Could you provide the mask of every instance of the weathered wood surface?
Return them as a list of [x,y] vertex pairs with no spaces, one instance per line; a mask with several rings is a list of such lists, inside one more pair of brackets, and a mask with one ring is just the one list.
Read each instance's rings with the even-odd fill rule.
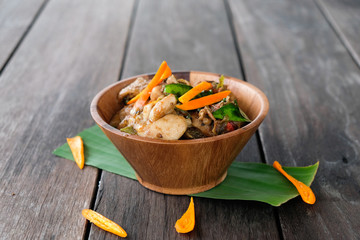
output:
[[0,150],[1,154],[0,169],[0,239],[81,239],[85,232],[86,221],[81,214],[81,209],[90,207],[92,198],[97,185],[98,170],[88,166],[81,172],[73,162],[59,159],[51,154],[52,150],[64,143],[66,137],[70,137],[87,127],[93,125],[89,112],[89,105],[94,94],[106,85],[117,80],[134,1],[79,1],[63,0],[49,2],[3,72],[0,78]]
[[244,65],[247,80],[263,89],[269,98],[270,106],[270,114],[259,130],[267,163],[277,160],[285,165],[304,166],[320,160],[320,166],[313,187],[318,200],[314,206],[306,205],[298,199],[279,207],[279,213],[282,232],[285,239],[360,239],[360,191],[359,180],[360,164],[359,160],[360,146],[360,102],[358,98],[360,91],[360,71],[345,47],[313,1],[301,1],[279,0],[270,2],[253,0],[245,1],[229,0],[230,6]]
[[[91,207],[96,198],[94,209],[119,223],[127,230],[130,239],[360,239],[360,219],[359,154],[360,150],[360,103],[357,99],[360,91],[359,3],[354,0],[340,1],[309,0],[299,1],[283,0],[265,1],[253,0],[239,1],[231,0],[191,1],[141,0],[137,1],[115,0],[102,1],[34,0],[30,1],[0,1],[0,70],[7,64],[0,77],[0,239],[119,239],[87,222],[80,214],[81,209]],[[89,112],[89,104],[95,93],[119,78],[147,72],[154,72],[162,60],[167,60],[173,70],[197,70],[223,73],[246,80],[264,90],[270,101],[270,112],[260,129],[260,143],[255,136],[238,157],[238,161],[279,161],[283,164],[301,166],[320,161],[320,167],[313,186],[318,202],[313,206],[306,205],[297,198],[276,209],[262,203],[241,201],[227,201],[195,198],[196,216],[195,230],[189,234],[176,234],[174,223],[188,207],[189,197],[164,195],[150,191],[140,186],[138,182],[104,171],[98,183],[99,171],[88,166],[81,172],[72,161],[57,159],[50,152],[64,142],[66,138],[93,124]],[[242,62],[238,60],[237,45],[240,49]],[[231,30],[234,25],[235,39]]]
[[0,73],[3,66],[23,37],[27,30],[32,25],[36,18],[37,14],[41,11],[41,7],[46,4],[46,0],[28,0],[24,1],[20,0],[13,0],[9,1],[3,0],[5,1],[0,1]]
[[[222,73],[241,78],[241,71],[224,4],[220,1],[189,1],[160,1],[140,1],[137,11],[122,76],[126,77],[146,72],[154,72],[162,61],[166,60],[173,70],[198,70]],[[173,196],[156,193],[146,189],[137,182],[108,172],[103,172],[95,206],[96,210],[114,220],[124,227],[128,234],[128,239],[279,239],[279,233],[277,227],[273,208],[265,204],[242,201],[225,201],[195,198],[196,218],[195,230],[189,234],[178,234],[174,228],[175,221],[186,211],[190,198],[186,196]],[[238,158],[242,161],[260,162],[261,160],[256,138],[253,138]],[[90,239],[118,239],[113,235],[91,225]]]
[[331,25],[334,29],[356,63],[360,68],[360,46],[359,42],[360,36],[360,1],[356,0],[348,0],[344,1],[334,0],[316,0],[319,7]]

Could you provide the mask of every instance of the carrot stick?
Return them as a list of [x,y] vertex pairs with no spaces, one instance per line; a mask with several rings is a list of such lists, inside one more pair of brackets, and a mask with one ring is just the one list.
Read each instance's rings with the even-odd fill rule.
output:
[[112,233],[124,238],[128,235],[127,234],[123,228],[114,222],[100,214],[90,209],[83,209],[82,211],[82,215],[88,220],[93,223],[97,226],[104,230]]
[[[170,67],[167,66],[165,70],[160,79],[161,79],[160,82],[165,79],[166,79],[171,76],[172,72],[170,68]],[[158,82],[157,86],[159,84]]]
[[78,136],[71,138],[67,138],[67,142],[73,155],[74,159],[76,163],[80,169],[83,169],[85,160],[84,155],[84,148],[82,138],[79,136]]
[[193,98],[204,90],[208,90],[208,89],[212,88],[212,84],[204,81],[194,87],[180,97],[179,98],[178,100],[182,103],[184,103],[188,102]]
[[143,95],[143,92],[144,90],[138,94],[126,103],[129,104],[136,102],[139,98],[142,93]]
[[286,177],[291,183],[295,186],[303,200],[305,202],[309,204],[314,204],[316,200],[316,198],[310,187],[309,187],[303,183],[297,180],[285,172],[282,168],[282,167],[278,161],[276,161],[273,163],[273,167]]
[[193,230],[195,225],[195,210],[194,206],[193,197],[191,197],[191,200],[189,206],[187,210],[180,219],[178,219],[175,225],[175,228],[177,232],[182,233],[187,233]]
[[[165,71],[161,77],[161,81],[160,82],[165,79],[169,77],[169,75],[170,77],[172,73],[170,67],[169,69],[168,65]],[[126,103],[129,104],[136,102],[139,99],[141,94],[143,94],[143,93],[146,89],[146,88],[143,90],[133,98],[129,101]],[[151,90],[152,90],[151,88],[150,92],[151,94]]]
[[221,100],[229,95],[231,91],[227,90],[228,91],[224,91],[214,94],[199,98],[185,103],[181,105],[177,105],[176,107],[182,110],[192,110],[196,109],[221,101]]
[[171,75],[171,71],[166,62],[167,61],[163,61],[154,77],[153,78],[146,87],[140,94],[139,98],[136,101],[135,106],[134,104],[134,109],[139,109],[143,107],[148,99],[153,88],[162,82],[163,79]]

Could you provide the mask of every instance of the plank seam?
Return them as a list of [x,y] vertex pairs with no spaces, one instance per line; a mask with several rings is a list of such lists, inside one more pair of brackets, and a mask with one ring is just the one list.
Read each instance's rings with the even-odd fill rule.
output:
[[129,49],[129,45],[133,31],[133,28],[135,20],[137,14],[137,10],[139,5],[139,0],[135,0],[135,1],[131,17],[130,19],[129,28],[127,35],[126,42],[125,40],[124,52],[120,67],[120,71],[117,79],[120,81],[122,77],[125,64]]
[[[90,209],[94,209],[95,202],[97,198],[99,188],[100,180],[101,182],[102,172],[104,172],[100,169],[98,169],[96,178],[95,183],[95,187],[91,197],[90,205],[89,206]],[[83,239],[88,239],[90,234],[91,227],[91,223],[90,222],[86,220],[85,231],[84,229]]]
[[[239,45],[238,44],[238,40],[236,36],[236,32],[235,27],[233,21],[233,17],[230,6],[228,0],[224,0],[225,9],[226,11],[229,24],[237,55],[239,63],[242,76],[244,81],[248,82],[246,75],[246,72],[244,67],[244,63]],[[256,138],[257,145],[259,150],[260,156],[261,161],[266,164],[267,163],[264,150],[261,139],[259,130],[257,130],[255,134]],[[282,230],[281,226],[279,213],[277,208],[273,207],[272,207],[274,214],[275,221],[279,235],[280,240],[284,240],[283,230]]]
[[347,51],[359,69],[360,67],[360,59],[356,52],[353,48],[351,44],[347,39],[344,33],[343,33],[333,17],[327,8],[322,2],[321,0],[313,0],[320,12],[322,14],[329,25],[333,30],[340,41],[344,46]]
[[279,209],[274,207],[273,208],[275,213],[275,217],[274,215],[275,219],[277,228],[279,232],[279,234],[280,240],[284,240],[284,236],[281,225],[280,218]]
[[[228,21],[230,28],[230,29],[234,43],[239,63],[242,76],[244,81],[248,82],[244,66],[244,63],[239,45],[238,44],[238,40],[236,36],[236,32],[235,27],[233,23],[233,17],[230,6],[228,2],[228,0],[224,0],[224,3],[227,15]],[[259,131],[257,130],[255,134],[256,134],[257,143],[260,154],[261,160],[263,163],[267,163],[265,156],[264,150],[262,145]]]
[[267,164],[266,158],[265,156],[264,147],[263,147],[259,131],[258,129],[255,134],[257,140],[260,157],[262,162],[266,164]]
[[21,37],[18,41],[14,48],[9,55],[3,65],[0,69],[0,77],[6,68],[12,58],[15,54],[22,43],[36,22],[40,15],[43,11],[47,4],[48,4],[49,0],[45,0],[39,8],[35,15],[31,21],[29,25],[24,32]]
[[[125,41],[124,51],[122,59],[120,66],[120,71],[117,79],[120,80],[122,76],[123,72],[123,70],[127,56],[128,48],[132,33],[132,31],[137,12],[138,7],[139,3],[139,0],[135,0],[133,8],[131,15],[129,26],[127,34],[127,37]],[[103,170],[99,169],[98,174],[96,179],[96,183],[91,199],[90,206],[89,208],[94,210],[96,211],[102,197],[103,192],[100,187],[101,184],[101,180],[103,176]],[[87,221],[84,232],[83,239],[89,239],[92,225],[89,221]]]
[[225,10],[227,17],[231,33],[235,48],[237,57],[239,62],[240,69],[243,80],[247,82],[245,71],[243,64],[242,54],[241,53],[240,48],[238,44],[238,40],[236,36],[235,28],[233,22],[233,17],[230,6],[228,2],[228,0],[224,0]]
[[[244,66],[244,62],[242,56],[239,45],[238,44],[238,40],[236,36],[235,27],[233,23],[233,17],[230,6],[228,2],[228,0],[224,0],[224,3],[227,15],[228,21],[230,28],[230,29],[234,43],[235,48],[240,67],[241,73],[244,81],[248,82],[247,79],[245,70]],[[259,131],[256,131],[256,137],[260,154],[262,163],[266,163],[265,155],[263,149],[263,147],[261,143],[261,139],[259,135]]]

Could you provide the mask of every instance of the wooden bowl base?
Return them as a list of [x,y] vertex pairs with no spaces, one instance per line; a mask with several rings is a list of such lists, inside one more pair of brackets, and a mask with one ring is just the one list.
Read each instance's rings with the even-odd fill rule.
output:
[[212,182],[205,185],[195,187],[183,188],[166,188],[155,185],[152,184],[142,180],[137,173],[136,176],[140,184],[146,188],[147,188],[156,192],[173,195],[186,195],[198,193],[206,191],[218,185],[222,182],[223,182],[227,175],[227,170],[220,178],[215,181]]

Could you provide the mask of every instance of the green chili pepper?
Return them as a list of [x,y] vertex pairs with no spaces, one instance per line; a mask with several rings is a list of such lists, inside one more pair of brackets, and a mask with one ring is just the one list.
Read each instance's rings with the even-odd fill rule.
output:
[[225,117],[226,117],[231,121],[248,122],[252,122],[248,118],[242,115],[239,109],[235,104],[231,103],[229,103],[220,108],[214,112],[213,111],[213,116],[217,119],[222,119]]
[[173,83],[175,84],[169,84],[165,86],[164,91],[165,93],[169,94],[173,94],[178,98],[184,94],[191,89],[192,89],[192,86],[187,85],[183,84],[179,84]]

